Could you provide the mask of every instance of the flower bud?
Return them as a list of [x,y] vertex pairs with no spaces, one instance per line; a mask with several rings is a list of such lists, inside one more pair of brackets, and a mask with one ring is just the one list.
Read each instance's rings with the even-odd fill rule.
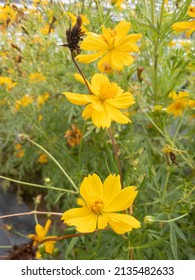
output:
[[152,216],[148,215],[144,217],[144,221],[143,219],[145,225],[147,226],[151,226],[155,223],[155,219],[154,216]]

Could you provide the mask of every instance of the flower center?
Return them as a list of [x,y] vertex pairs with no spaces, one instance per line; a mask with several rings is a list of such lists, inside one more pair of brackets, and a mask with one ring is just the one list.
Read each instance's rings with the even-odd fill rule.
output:
[[100,100],[104,100],[113,98],[117,95],[118,91],[118,87],[116,83],[115,83],[106,82],[102,84],[99,91],[99,96]]
[[107,39],[103,34],[103,38],[108,45],[108,51],[110,51],[115,48],[114,44],[116,36],[117,35],[115,30],[107,29]]
[[104,205],[102,201],[99,199],[98,199],[92,204],[91,208],[94,213],[99,216],[100,215],[103,213],[103,209]]

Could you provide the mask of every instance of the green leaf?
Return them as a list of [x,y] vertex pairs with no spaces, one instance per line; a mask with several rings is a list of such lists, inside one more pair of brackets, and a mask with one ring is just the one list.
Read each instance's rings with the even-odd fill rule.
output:
[[178,227],[176,223],[173,223],[172,226],[173,226],[176,233],[184,242],[188,243],[188,242],[182,230]]
[[69,244],[66,250],[65,257],[66,258],[67,258],[69,254],[72,250],[76,244],[78,240],[78,237],[74,237],[74,239],[73,237]]
[[170,222],[170,240],[171,248],[173,255],[174,259],[176,260],[178,259],[177,248],[177,239],[175,229],[172,222],[171,224]]

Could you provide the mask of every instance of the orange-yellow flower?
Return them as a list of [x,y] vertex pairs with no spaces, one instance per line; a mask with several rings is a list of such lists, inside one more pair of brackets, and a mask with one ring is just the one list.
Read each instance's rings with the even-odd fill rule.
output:
[[[39,243],[45,239],[48,232],[51,224],[51,220],[49,219],[48,219],[44,227],[39,224],[38,223],[35,227],[35,230],[36,234],[29,234],[28,237],[32,239],[33,239],[33,246],[37,246]],[[44,249],[46,253],[52,254],[54,247],[54,245],[56,241],[48,241],[44,242]],[[41,258],[41,255],[38,250],[36,253],[36,257],[39,258]],[[47,238],[55,237],[57,236],[47,236]]]
[[[111,122],[114,121],[123,124],[129,123],[132,121],[122,113],[119,109],[126,109],[133,105],[135,102],[133,95],[129,92],[124,92],[116,83],[110,82],[108,78],[105,75],[96,73],[93,76],[90,83],[87,81],[89,88],[90,86],[91,94],[83,94],[67,92],[63,92],[63,93],[71,103],[78,105],[87,105],[82,113],[82,117],[85,119],[91,118],[94,125],[98,127],[107,128],[111,126]],[[76,78],[83,83],[84,82],[80,74],[75,74]]]
[[167,107],[167,111],[168,113],[172,113],[175,117],[177,117],[182,115],[183,111],[189,107],[194,107],[195,103],[195,101],[191,99],[189,99],[189,93],[187,92],[179,92],[178,95],[175,91],[171,91],[173,92],[170,92],[169,97],[172,98],[173,102]]
[[43,164],[49,163],[48,162],[48,158],[46,154],[40,154],[39,158],[38,159],[38,163]]
[[[171,26],[173,30],[176,30],[174,31],[178,32],[186,31],[186,37],[188,38],[195,30],[195,20],[190,20],[192,21],[178,22],[176,23]],[[188,9],[188,15],[191,17],[195,18],[195,6],[189,6]]]
[[21,106],[22,107],[26,107],[30,104],[32,104],[34,100],[33,99],[32,97],[26,94],[26,95],[23,96],[20,100],[16,100],[15,107],[16,110],[19,110]]
[[109,175],[103,184],[98,175],[94,174],[85,177],[80,187],[80,194],[83,200],[83,206],[79,208],[74,208],[67,211],[63,214],[62,219],[67,225],[71,226],[75,226],[77,231],[82,232],[92,232],[98,229],[104,229],[109,225],[115,232],[119,234],[123,234],[130,231],[134,228],[140,228],[140,222],[136,219],[130,215],[127,214],[117,213],[128,208],[132,205],[135,198],[137,194],[136,187],[131,186],[121,189],[120,176],[118,175]]
[[140,51],[136,43],[142,36],[141,34],[132,34],[126,35],[129,31],[131,26],[130,22],[122,21],[113,29],[102,27],[102,34],[100,35],[90,32],[86,33],[87,37],[83,41],[80,46],[83,50],[93,51],[94,52],[90,54],[78,55],[76,58],[79,62],[84,63],[89,63],[94,61],[102,57],[98,63],[98,67],[101,72],[105,72],[109,73],[113,70],[121,71],[125,65],[129,66],[133,63],[134,59],[130,53]]
[[47,78],[40,73],[31,73],[29,77],[29,81],[32,83],[36,83],[39,82],[47,80],[45,79]]

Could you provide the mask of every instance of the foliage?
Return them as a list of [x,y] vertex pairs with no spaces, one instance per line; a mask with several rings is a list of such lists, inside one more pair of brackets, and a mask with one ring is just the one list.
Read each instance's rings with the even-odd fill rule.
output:
[[[175,22],[186,21],[190,19],[186,11],[193,1],[170,1],[168,5],[164,1],[125,1],[121,5],[114,5],[114,1],[70,1],[69,6],[61,1],[43,1],[34,1],[32,6],[8,4],[12,12],[0,13],[0,30],[1,34],[0,55],[0,158],[1,178],[6,178],[21,187],[24,193],[23,197],[35,197],[40,194],[45,196],[38,206],[38,210],[63,212],[76,206],[79,186],[86,175],[96,173],[104,181],[109,174],[121,174],[124,186],[137,186],[138,192],[133,208],[133,216],[141,222],[141,227],[123,235],[108,230],[71,238],[56,243],[57,248],[53,255],[44,258],[88,259],[195,259],[193,235],[195,215],[194,208],[195,175],[194,162],[194,134],[195,86],[194,71],[195,67],[193,34],[187,40],[184,33],[174,32],[171,27]],[[132,120],[131,124],[121,124],[113,122],[111,127],[112,139],[107,129],[96,128],[91,120],[84,120],[81,116],[83,108],[70,103],[62,92],[87,93],[86,85],[75,80],[74,75],[78,70],[72,60],[70,50],[62,46],[66,41],[66,32],[70,27],[71,20],[68,11],[76,16],[82,14],[90,21],[84,25],[88,31],[101,34],[101,25],[113,29],[122,19],[131,23],[130,34],[143,34],[137,43],[141,51],[132,54],[135,60],[130,66],[124,66],[123,70],[108,73],[109,80],[118,84],[124,91],[133,94],[136,103],[124,113]],[[172,112],[167,112],[167,107],[175,101],[170,96],[170,92],[187,92],[189,97],[182,108],[181,114],[177,116]],[[57,236],[76,233],[74,228],[63,226],[61,221],[55,219],[52,223],[53,235]],[[88,64],[77,63],[89,82],[95,73],[99,72],[96,61]],[[117,153],[113,150],[113,138],[116,143]],[[121,173],[116,159],[118,154],[120,162]],[[146,220],[148,215],[153,217],[154,221]],[[21,182],[33,184],[27,186]],[[1,181],[2,186],[7,181]]]

